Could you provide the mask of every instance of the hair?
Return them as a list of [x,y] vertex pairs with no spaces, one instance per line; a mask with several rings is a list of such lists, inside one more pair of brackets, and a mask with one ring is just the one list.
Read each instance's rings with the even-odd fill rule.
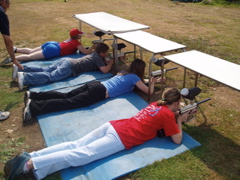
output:
[[95,51],[99,54],[102,52],[102,53],[106,53],[109,49],[109,46],[107,44],[103,43],[99,43],[96,47]]
[[77,36],[70,36],[72,37],[70,38],[75,40],[79,38],[79,35],[75,35]]
[[[11,3],[10,2],[10,0],[5,0],[7,4]],[[1,4],[4,0],[0,0],[0,2]]]
[[123,75],[127,74],[132,73],[136,74],[143,82],[144,75],[144,71],[146,66],[146,64],[143,60],[139,59],[134,59],[126,71],[119,73],[117,74]]
[[163,92],[162,97],[162,99],[157,102],[158,107],[159,106],[164,105],[170,105],[174,103],[174,102],[178,102],[181,98],[181,94],[179,90],[175,88],[170,88],[168,89],[167,89]]

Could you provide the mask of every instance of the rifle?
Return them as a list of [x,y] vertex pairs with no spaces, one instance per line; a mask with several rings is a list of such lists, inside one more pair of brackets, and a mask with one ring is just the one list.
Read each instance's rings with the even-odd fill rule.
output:
[[93,39],[92,44],[96,44],[103,43],[103,40],[99,39],[101,40],[94,40]]
[[191,112],[193,109],[197,108],[198,105],[202,103],[206,102],[210,100],[210,98],[209,98],[207,99],[206,99],[202,101],[196,103],[190,104],[184,107],[183,107],[179,110],[179,114],[181,115],[187,112]]
[[[156,77],[156,76],[160,76],[162,73],[162,71],[160,70],[155,70],[157,71],[152,71],[151,76]],[[164,73],[166,73],[168,71],[175,70],[173,69],[178,69],[178,67],[174,67],[176,68],[164,69]]]

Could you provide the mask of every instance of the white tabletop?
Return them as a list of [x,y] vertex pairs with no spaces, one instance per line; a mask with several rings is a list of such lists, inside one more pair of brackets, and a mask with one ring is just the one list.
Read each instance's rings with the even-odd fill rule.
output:
[[111,34],[115,33],[133,31],[143,29],[147,29],[150,27],[148,26],[131,21],[112,15],[108,13],[102,12],[94,12],[96,13],[77,14],[74,15],[75,18],[97,29],[106,33]]
[[239,91],[240,91],[240,65],[212,56],[195,50],[191,51],[190,51],[172,55],[164,56],[167,59],[175,63],[194,71],[205,76],[231,87]]
[[129,32],[123,33],[115,33],[114,36],[120,39],[124,40],[128,42],[136,45],[148,51],[156,54],[181,49],[185,48],[186,46],[157,36],[143,31],[138,30],[138,31]]

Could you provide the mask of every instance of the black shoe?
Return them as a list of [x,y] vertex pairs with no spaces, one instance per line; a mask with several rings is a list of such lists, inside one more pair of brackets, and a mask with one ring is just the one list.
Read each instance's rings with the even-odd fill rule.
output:
[[4,169],[4,173],[6,177],[8,177],[11,170],[21,154],[22,154],[30,158],[30,154],[24,151],[20,153],[10,160],[5,163]]
[[[20,153],[20,154],[16,156],[16,157],[11,160],[7,162],[5,166],[6,166],[8,167],[4,168],[4,171],[7,170],[5,171],[9,170],[8,168],[10,168],[10,170],[9,174],[7,171],[5,175],[6,176],[8,180],[13,180],[17,177],[27,173],[30,171],[23,171],[23,168],[26,162],[29,161],[30,157],[31,156],[27,153],[28,155],[23,154],[25,153]],[[11,168],[10,166],[11,164]],[[8,175],[6,174],[8,173]]]

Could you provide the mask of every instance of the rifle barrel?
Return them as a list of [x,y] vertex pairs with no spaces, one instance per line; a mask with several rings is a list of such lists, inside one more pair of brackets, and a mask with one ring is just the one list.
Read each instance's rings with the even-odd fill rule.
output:
[[206,99],[197,103],[197,105],[198,105],[207,101],[212,100],[209,98],[207,99]]
[[178,69],[178,67],[174,67],[174,68],[165,69],[166,71],[166,72],[171,70]]

